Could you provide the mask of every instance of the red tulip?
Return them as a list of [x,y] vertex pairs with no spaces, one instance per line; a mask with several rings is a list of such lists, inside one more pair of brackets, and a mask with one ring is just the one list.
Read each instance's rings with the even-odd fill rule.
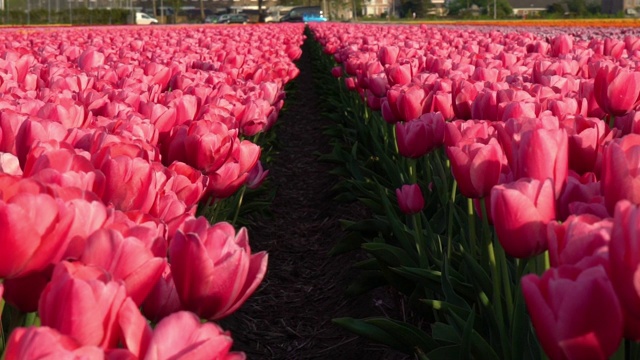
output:
[[594,83],[594,96],[597,103],[607,114],[618,116],[624,115],[635,107],[640,99],[640,72],[630,71],[617,66],[605,66],[600,67],[596,75]]
[[427,154],[435,148],[442,145],[444,141],[445,122],[443,116],[439,113],[427,113],[412,121],[401,123],[396,123],[396,134],[398,151],[402,156],[412,158],[418,158]]
[[640,286],[637,280],[640,269],[640,254],[637,250],[640,244],[637,235],[640,229],[640,212],[637,206],[623,199],[616,204],[609,250],[609,264],[611,275],[611,279],[626,315],[625,335],[634,340],[640,339],[640,329],[637,325],[640,321]]
[[332,68],[331,72],[333,77],[338,78],[340,78],[342,75],[342,68],[341,66],[337,66],[333,68]]
[[450,160],[452,173],[458,184],[459,191],[465,196],[471,198],[482,198],[489,195],[493,186],[497,185],[500,181],[503,163],[506,163],[506,158],[501,146],[495,138],[491,138],[486,145],[479,142],[468,144],[461,144],[460,147],[456,146],[448,146],[446,149],[447,156]]
[[104,194],[101,199],[106,203],[113,205],[116,209],[124,211],[135,210],[139,210],[145,212],[149,212],[154,203],[158,193],[158,185],[156,175],[156,171],[150,162],[141,158],[133,158],[126,156],[107,157],[98,168],[104,173],[106,180],[106,184]]
[[604,266],[598,266],[582,269],[575,266],[566,265],[547,270],[540,278],[535,275],[527,275],[520,280],[528,310],[539,341],[549,358],[561,360],[608,359],[617,349],[622,338],[623,316],[619,302]]
[[610,213],[613,213],[617,202],[621,200],[628,200],[635,204],[640,204],[640,135],[631,134],[620,139],[614,140],[605,147],[603,158],[603,162],[601,178],[602,192],[606,206]]
[[255,291],[265,275],[268,257],[265,252],[251,254],[246,229],[241,229],[237,234],[229,223],[220,223],[210,226],[204,217],[185,222],[183,229],[176,232],[169,247],[169,256],[173,277],[179,297],[185,309],[195,312],[202,318],[213,319],[220,319],[234,312]]
[[416,184],[405,184],[400,188],[396,190],[396,195],[398,200],[398,204],[401,211],[405,214],[410,215],[418,213],[423,209],[425,204],[423,196],[419,186]]
[[515,182],[494,186],[491,192],[491,217],[494,221],[494,226],[499,240],[506,253],[511,256],[519,258],[525,258],[539,254],[547,250],[547,224],[555,218],[555,203],[553,186],[550,179],[543,181],[532,179],[522,179]]
[[551,222],[548,226],[549,255],[551,266],[556,267],[562,265],[574,265],[578,264],[585,258],[596,255],[607,255],[613,222],[609,219],[602,219],[590,214],[584,214],[582,215],[573,215],[568,218],[563,223]]

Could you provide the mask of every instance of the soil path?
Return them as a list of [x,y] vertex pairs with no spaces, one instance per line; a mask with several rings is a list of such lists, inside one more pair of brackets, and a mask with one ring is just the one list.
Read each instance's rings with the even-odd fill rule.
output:
[[317,162],[317,152],[326,153],[330,151],[328,137],[321,133],[331,121],[321,116],[319,99],[313,85],[311,57],[305,43],[302,58],[296,63],[301,72],[294,84],[295,90],[286,100],[288,108],[278,120],[281,124],[276,129],[280,150],[270,168],[270,182],[278,190],[271,208],[273,219],[267,219],[250,229],[250,241],[253,251],[265,250],[269,252],[269,270],[261,287],[235,314],[221,322],[222,326],[232,332],[235,349],[244,351],[249,359],[365,359],[370,360],[403,358],[339,328],[331,323],[332,318],[343,316],[361,317],[382,315],[384,305],[373,297],[362,297],[356,300],[345,298],[344,293],[353,277],[353,271],[349,266],[355,262],[353,254],[329,258],[328,253],[334,243],[342,234],[338,220],[344,218],[356,219],[365,215],[359,206],[339,206],[331,199],[330,190],[336,183],[335,177],[328,173],[332,166]]

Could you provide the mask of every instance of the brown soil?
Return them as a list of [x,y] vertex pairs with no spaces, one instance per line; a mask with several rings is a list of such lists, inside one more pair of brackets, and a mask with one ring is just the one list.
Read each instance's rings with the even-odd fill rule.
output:
[[275,186],[277,190],[271,209],[274,218],[259,220],[257,225],[250,228],[250,241],[253,251],[269,251],[269,269],[261,287],[236,313],[221,322],[223,328],[230,330],[234,341],[234,349],[244,351],[249,359],[365,359],[369,360],[409,358],[343,330],[331,322],[333,318],[347,316],[358,318],[370,316],[381,316],[392,307],[384,290],[354,299],[345,297],[344,292],[356,274],[351,266],[359,255],[353,253],[331,258],[328,253],[337,239],[344,235],[338,223],[339,219],[357,219],[366,217],[366,210],[356,204],[340,206],[331,199],[330,190],[338,180],[328,172],[332,166],[317,161],[317,152],[326,153],[330,151],[329,140],[322,132],[331,122],[321,116],[319,100],[313,85],[311,59],[306,50],[297,64],[301,72],[294,85],[296,90],[286,98],[288,109],[281,114],[280,125],[275,130],[281,148],[270,168],[270,186]]

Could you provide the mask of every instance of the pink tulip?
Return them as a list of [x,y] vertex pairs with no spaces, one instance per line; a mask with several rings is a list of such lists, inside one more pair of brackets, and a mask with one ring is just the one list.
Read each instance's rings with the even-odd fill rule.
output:
[[382,65],[392,65],[396,62],[399,52],[399,47],[395,46],[382,46],[378,51],[377,55],[379,60]]
[[398,199],[398,204],[400,209],[402,213],[409,215],[419,213],[423,209],[425,204],[423,196],[419,186],[416,184],[405,184],[400,188],[396,190],[396,195]]
[[142,305],[142,309],[145,316],[150,320],[154,322],[157,322],[173,313],[180,311],[182,308],[171,273],[171,266],[166,262],[162,275],[155,284],[151,291]]
[[447,156],[451,163],[451,168],[453,175],[457,182],[460,193],[469,198],[482,198],[489,195],[493,186],[497,185],[500,181],[503,163],[507,161],[501,146],[495,138],[492,138],[485,144],[479,142],[454,146],[448,146],[446,149]]
[[252,168],[255,166],[260,157],[261,148],[257,145],[247,140],[240,141],[239,139],[236,139],[233,149],[226,163],[213,173],[209,174],[209,182],[207,191],[212,196],[219,198],[225,198],[230,196],[240,188],[246,181]]
[[229,352],[233,342],[228,332],[224,332],[215,323],[201,323],[199,318],[191,313],[182,311],[169,316],[161,321],[154,330],[145,360],[167,360],[171,359],[180,360],[184,359],[203,360],[209,359],[232,360],[245,360],[245,353]]
[[332,68],[331,72],[333,77],[338,78],[340,78],[342,75],[342,68],[341,66],[337,66],[333,68]]
[[134,354],[139,356],[143,355],[149,341],[151,330],[131,299],[127,297],[125,286],[121,282],[112,281],[107,273],[96,267],[85,266],[77,263],[62,262],[55,267],[52,279],[45,289],[39,301],[38,311],[41,318],[42,325],[54,328],[62,334],[69,336],[81,345],[98,346],[104,349],[115,348],[120,342]]
[[169,255],[173,277],[179,297],[185,309],[195,312],[202,318],[213,319],[223,318],[238,309],[257,288],[266,273],[267,256],[265,252],[251,254],[246,230],[242,229],[236,234],[231,224],[221,223],[210,226],[204,217],[185,222],[183,229],[177,231],[170,244]]
[[511,256],[519,258],[525,258],[539,254],[547,250],[547,224],[556,217],[553,185],[550,179],[543,181],[532,179],[522,179],[515,182],[494,186],[491,192],[491,217],[494,221],[494,226],[499,240],[506,253]]
[[600,265],[583,269],[573,266],[566,265],[550,269],[540,277],[530,274],[522,278],[521,283],[527,307],[539,341],[549,358],[562,360],[581,359],[608,359],[617,349],[622,338],[623,314],[609,277],[604,267]]
[[62,201],[45,194],[37,194],[21,192],[12,197],[6,202],[0,200],[0,228],[4,229],[0,238],[0,246],[5,250],[0,253],[0,278],[12,278],[42,270],[49,265],[60,260],[69,241],[68,235],[74,216],[73,212],[67,210]]
[[568,35],[564,34],[556,37],[551,40],[551,56],[558,57],[562,55],[567,55],[572,51],[574,43],[573,42],[573,38]]
[[164,268],[165,260],[154,256],[151,250],[147,248],[143,242],[134,237],[124,237],[118,232],[114,230],[98,230],[87,239],[86,248],[80,259],[84,264],[98,266],[109,272],[114,279],[123,281],[128,295],[139,306],[147,296],[160,277]]
[[116,209],[125,211],[134,210],[140,210],[147,213],[151,208],[157,196],[158,186],[154,168],[148,161],[141,158],[133,158],[126,156],[116,156],[107,158],[100,164],[96,164],[104,174],[106,183],[104,194],[101,199],[106,203],[113,205]]
[[568,172],[568,140],[566,130],[562,129],[558,130],[554,129],[538,129],[522,133],[522,138],[518,148],[516,173],[518,177],[529,177],[543,181],[550,178],[554,184],[555,195],[559,196],[567,180]]
[[625,115],[637,105],[640,98],[640,72],[630,71],[617,66],[602,66],[597,72],[594,83],[594,96],[597,103],[607,114],[618,116]]
[[637,341],[640,337],[640,313],[639,309],[640,303],[640,288],[637,279],[640,268],[640,255],[637,250],[639,245],[637,235],[639,230],[640,220],[638,206],[623,199],[616,204],[609,248],[609,264],[611,275],[611,279],[621,304],[625,311],[625,336]]
[[427,113],[412,121],[396,124],[396,136],[398,147],[398,151],[402,156],[412,158],[418,158],[427,154],[435,148],[442,145],[444,141],[444,136],[445,124],[443,116],[439,113]]
[[38,309],[38,301],[44,289],[51,279],[54,266],[52,264],[43,270],[35,272],[16,278],[8,279],[4,279],[3,284],[4,293],[1,295],[7,303],[11,304],[21,311],[26,313],[31,312],[36,312]]
[[610,213],[613,213],[617,202],[621,200],[628,200],[635,204],[640,204],[640,135],[630,134],[621,139],[614,140],[606,146],[604,152],[601,178],[602,192],[606,206]]
[[402,121],[410,121],[420,117],[423,113],[424,102],[426,99],[426,93],[421,87],[413,86],[402,92],[398,98],[398,110]]
[[588,213],[603,218],[608,217],[608,212],[604,203],[604,199],[601,194],[601,185],[594,173],[586,173],[582,176],[570,170],[568,178],[567,184],[557,200],[558,220],[564,220],[572,214],[576,215]]
[[596,255],[607,256],[613,223],[610,219],[602,219],[590,214],[585,214],[581,215],[573,215],[568,218],[562,223],[552,222],[548,225],[549,254],[551,266],[556,267],[562,265],[577,265],[585,258]]
[[7,343],[5,352],[4,359],[9,360],[30,360],[53,359],[71,359],[102,360],[106,358],[103,350],[96,346],[82,346],[76,342],[73,338],[62,334],[54,329],[47,327],[30,327],[28,328],[17,328],[12,331]]
[[266,178],[269,173],[269,169],[265,171],[260,161],[259,160],[249,173],[247,180],[245,185],[250,189],[254,189],[259,188]]

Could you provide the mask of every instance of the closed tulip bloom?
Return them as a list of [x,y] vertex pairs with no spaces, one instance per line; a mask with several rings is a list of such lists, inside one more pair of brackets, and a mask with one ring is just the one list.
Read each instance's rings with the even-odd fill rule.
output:
[[411,87],[402,92],[401,93],[398,99],[398,110],[402,121],[410,121],[420,117],[423,113],[423,108],[426,98],[426,94],[423,88],[416,86],[411,86]]
[[400,209],[402,213],[409,215],[415,214],[420,212],[424,208],[425,202],[420,187],[416,184],[407,184],[396,190],[396,195],[398,200],[398,204]]
[[337,66],[333,68],[332,68],[331,72],[333,77],[338,78],[340,78],[342,75],[342,68],[341,66]]
[[524,132],[518,148],[516,173],[518,177],[529,177],[543,181],[547,179],[553,179],[555,195],[559,196],[566,183],[568,174],[568,139],[566,130],[562,129],[537,129]]
[[614,140],[605,147],[602,166],[601,183],[605,204],[610,213],[613,213],[617,202],[624,199],[628,200],[635,204],[640,204],[640,135],[631,134],[619,139]]
[[640,269],[640,254],[637,250],[640,244],[637,234],[640,230],[640,209],[629,201],[623,200],[616,205],[609,249],[609,264],[612,281],[628,320],[626,326],[626,336],[636,341],[640,339],[640,329],[637,328],[637,324],[640,320],[640,285],[637,280]]
[[589,213],[597,216],[601,218],[610,217],[604,203],[604,199],[601,194],[601,185],[594,173],[586,173],[581,176],[570,169],[567,184],[557,201],[557,210],[558,220],[562,221],[572,215],[577,215],[585,213]]
[[124,211],[137,210],[145,212],[149,212],[153,205],[157,196],[158,190],[158,184],[154,168],[150,162],[142,158],[133,158],[126,156],[117,156],[108,158],[101,163],[100,170],[105,174],[105,188],[102,200],[107,204],[112,204],[116,209]]
[[594,81],[594,96],[597,103],[608,115],[621,116],[634,109],[638,102],[640,95],[640,72],[627,70],[617,66],[605,66],[599,68]]
[[54,329],[47,327],[30,327],[28,328],[17,328],[12,331],[7,343],[5,352],[4,359],[9,360],[48,360],[63,359],[104,360],[105,356],[104,351],[96,346],[82,346],[76,342],[73,338],[62,334]]
[[247,232],[244,228],[236,234],[233,226],[227,223],[220,223],[210,226],[204,217],[185,222],[183,229],[176,232],[169,247],[169,256],[173,277],[179,297],[185,309],[192,311],[206,319],[220,319],[230,314],[240,307],[257,288],[265,275],[268,257],[265,252],[251,254]]
[[458,184],[459,191],[465,196],[471,198],[482,198],[489,195],[492,187],[499,183],[502,170],[502,165],[507,161],[502,148],[496,138],[491,138],[486,145],[479,142],[460,145],[462,146],[450,146],[446,148],[446,152],[451,164],[452,173]]
[[386,46],[381,46],[378,52],[378,59],[382,65],[392,65],[396,62],[399,52],[399,47],[395,46],[390,45]]
[[428,113],[415,120],[403,123],[396,123],[396,136],[399,152],[402,156],[410,158],[419,158],[427,154],[431,151],[444,143],[444,139],[445,123],[444,119],[440,113]]
[[158,280],[142,305],[142,309],[145,316],[151,321],[156,322],[171,314],[182,310],[182,306],[176,290],[175,284],[172,277],[170,265],[166,262],[162,276]]
[[551,40],[551,55],[555,57],[568,54],[572,51],[573,47],[573,39],[571,36],[564,34],[557,36]]
[[567,360],[608,359],[617,349],[622,339],[623,321],[623,314],[617,297],[605,268],[601,265],[584,269],[569,265],[565,265],[545,271],[541,278],[532,274],[522,277],[521,284],[527,308],[540,343],[550,359],[557,360]]
[[17,277],[45,269],[48,265],[58,262],[63,254],[69,241],[69,233],[75,214],[66,207],[61,201],[46,194],[34,194],[21,191],[6,202],[0,200],[0,229],[3,229],[0,238],[0,246],[3,250],[0,254],[0,278],[10,278]]
[[519,258],[527,258],[541,253],[547,250],[547,224],[555,218],[555,202],[553,186],[550,179],[543,181],[532,179],[522,179],[515,182],[494,186],[491,192],[491,217],[494,221],[494,226],[499,240],[506,253],[511,256]]
[[551,222],[548,226],[548,235],[550,263],[553,268],[562,265],[577,265],[584,259],[591,256],[598,255],[607,256],[609,243],[613,222],[609,219],[602,219],[594,215],[588,214],[570,216],[567,220],[561,223],[557,222]]
[[246,357],[244,353],[230,352],[233,341],[229,333],[224,331],[214,323],[201,323],[199,318],[190,312],[182,311],[171,315],[160,321],[154,330],[149,346],[145,360],[206,360],[210,359],[229,360],[244,360]]

